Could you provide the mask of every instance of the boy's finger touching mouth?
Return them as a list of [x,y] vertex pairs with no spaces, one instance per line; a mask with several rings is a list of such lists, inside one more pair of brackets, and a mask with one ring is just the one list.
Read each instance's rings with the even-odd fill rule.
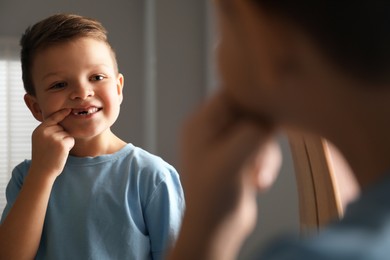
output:
[[70,114],[72,110],[69,108],[65,108],[51,114],[47,117],[45,119],[46,124],[57,124],[65,119]]

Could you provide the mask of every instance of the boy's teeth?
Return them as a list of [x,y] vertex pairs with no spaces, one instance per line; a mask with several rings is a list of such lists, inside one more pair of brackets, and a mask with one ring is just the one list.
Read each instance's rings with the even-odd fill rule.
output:
[[74,115],[87,115],[97,112],[99,109],[96,107],[92,107],[88,109],[73,109],[72,112]]

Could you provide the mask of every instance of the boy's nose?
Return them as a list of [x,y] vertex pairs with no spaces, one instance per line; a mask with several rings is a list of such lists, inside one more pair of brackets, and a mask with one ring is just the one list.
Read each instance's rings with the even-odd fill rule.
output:
[[83,100],[94,95],[94,91],[93,91],[92,87],[87,84],[80,84],[82,83],[75,85],[71,94],[71,99],[81,99]]

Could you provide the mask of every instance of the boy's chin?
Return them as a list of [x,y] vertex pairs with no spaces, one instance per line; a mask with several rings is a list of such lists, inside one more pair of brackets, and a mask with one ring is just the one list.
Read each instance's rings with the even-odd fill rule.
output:
[[232,109],[238,116],[252,120],[257,122],[261,124],[269,123],[272,121],[270,115],[261,110],[258,103],[262,101],[258,100],[257,102],[247,102],[251,100],[249,100],[241,94],[234,91],[229,91],[228,89],[222,90],[223,94],[229,105]]

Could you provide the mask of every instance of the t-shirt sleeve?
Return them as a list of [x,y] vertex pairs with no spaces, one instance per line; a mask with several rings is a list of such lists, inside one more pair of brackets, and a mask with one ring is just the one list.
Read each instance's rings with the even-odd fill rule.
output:
[[3,211],[1,219],[2,224],[5,218],[8,214],[16,199],[22,187],[24,178],[27,173],[29,167],[27,162],[25,161],[20,164],[13,169],[11,178],[7,186],[6,191],[6,205]]
[[145,213],[145,220],[149,233],[153,258],[154,259],[163,259],[167,250],[176,239],[180,228],[185,206],[184,196],[178,173],[173,168],[169,168],[162,174],[162,178],[151,195],[149,201],[146,206]]

